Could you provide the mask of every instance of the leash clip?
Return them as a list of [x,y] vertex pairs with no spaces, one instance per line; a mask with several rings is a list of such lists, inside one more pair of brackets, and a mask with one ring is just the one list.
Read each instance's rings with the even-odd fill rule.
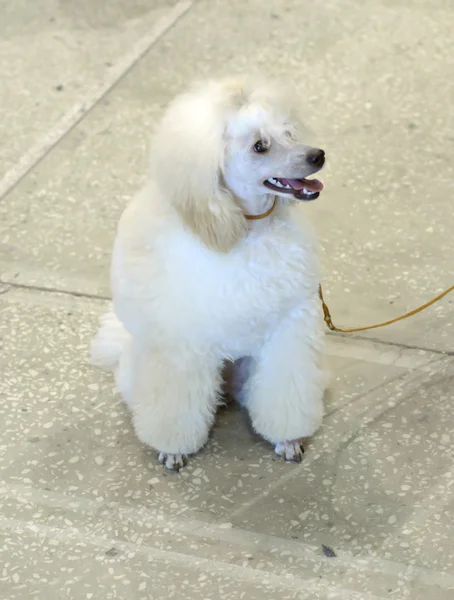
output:
[[325,315],[324,319],[326,323],[328,328],[332,331],[335,331],[336,329],[332,321],[332,319],[330,315],[328,314],[329,315]]

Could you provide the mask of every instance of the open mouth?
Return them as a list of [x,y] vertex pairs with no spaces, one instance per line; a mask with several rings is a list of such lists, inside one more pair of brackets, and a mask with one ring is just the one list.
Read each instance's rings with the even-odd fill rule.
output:
[[277,178],[270,178],[263,182],[265,186],[274,191],[291,194],[298,200],[314,200],[318,197],[324,186],[318,179],[309,179],[303,178],[299,179]]

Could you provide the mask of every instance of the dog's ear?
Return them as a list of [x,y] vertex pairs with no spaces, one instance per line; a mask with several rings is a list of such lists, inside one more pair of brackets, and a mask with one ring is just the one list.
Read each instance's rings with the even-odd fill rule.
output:
[[164,194],[174,207],[185,225],[211,249],[225,253],[232,249],[246,234],[248,228],[246,219],[231,193],[223,186],[222,175],[224,156],[224,138],[225,120],[219,106],[214,102],[212,97],[201,97],[195,91],[179,97],[169,108],[161,123],[153,142],[151,155],[153,176],[157,179]]
[[216,186],[206,189],[201,189],[196,186],[187,190],[187,195],[179,196],[176,200],[175,205],[187,227],[191,229],[193,233],[197,235],[208,248],[225,253],[229,251],[247,234],[247,222],[241,210],[235,203],[231,194],[218,183]]

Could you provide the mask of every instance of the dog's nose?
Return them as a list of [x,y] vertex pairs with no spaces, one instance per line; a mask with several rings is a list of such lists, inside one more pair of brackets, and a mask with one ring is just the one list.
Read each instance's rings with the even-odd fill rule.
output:
[[323,166],[323,165],[325,161],[325,152],[321,149],[311,149],[313,150],[309,151],[306,157],[306,161],[310,164],[319,167]]

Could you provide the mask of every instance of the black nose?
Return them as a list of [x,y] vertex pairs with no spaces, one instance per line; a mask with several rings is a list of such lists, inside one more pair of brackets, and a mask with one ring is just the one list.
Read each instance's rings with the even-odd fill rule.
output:
[[306,157],[306,161],[310,164],[319,167],[323,166],[323,165],[325,161],[325,152],[321,149],[313,149],[308,152],[308,153]]

